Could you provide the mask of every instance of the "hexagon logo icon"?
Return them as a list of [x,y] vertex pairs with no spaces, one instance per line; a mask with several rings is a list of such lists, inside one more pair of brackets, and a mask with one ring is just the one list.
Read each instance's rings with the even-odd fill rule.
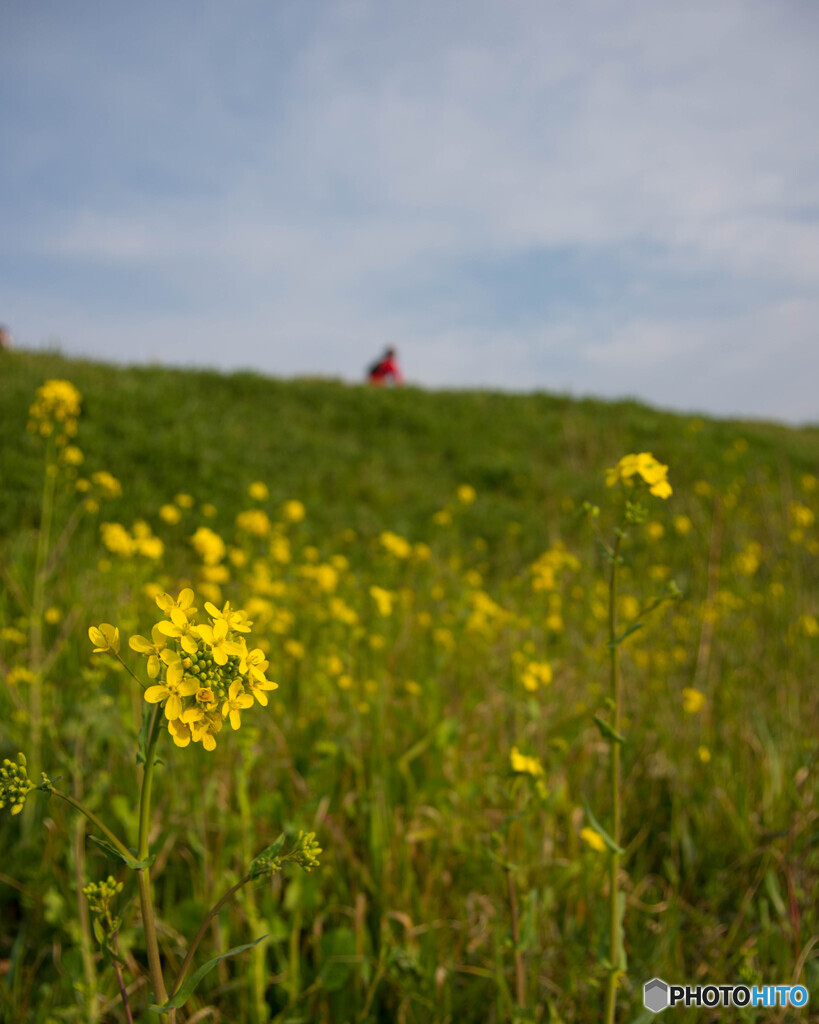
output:
[[653,1013],[658,1013],[665,1009],[669,1004],[669,987],[665,982],[658,978],[654,978],[644,984],[644,1006]]

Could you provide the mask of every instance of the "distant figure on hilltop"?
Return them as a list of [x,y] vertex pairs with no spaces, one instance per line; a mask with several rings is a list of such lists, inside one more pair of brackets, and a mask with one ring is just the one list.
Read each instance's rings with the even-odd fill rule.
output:
[[383,386],[390,378],[395,385],[401,385],[404,381],[397,359],[397,352],[395,348],[387,347],[383,356],[370,366],[368,370],[368,380],[371,385]]
[[12,340],[11,333],[7,327],[3,325],[0,325],[0,350],[9,350],[12,346]]

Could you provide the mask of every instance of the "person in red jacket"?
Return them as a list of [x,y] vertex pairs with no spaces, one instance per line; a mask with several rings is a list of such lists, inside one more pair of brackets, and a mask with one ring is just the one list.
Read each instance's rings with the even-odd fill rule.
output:
[[397,361],[397,351],[389,346],[382,357],[368,369],[368,380],[371,385],[381,386],[391,379],[395,385],[400,385],[404,382],[402,373]]

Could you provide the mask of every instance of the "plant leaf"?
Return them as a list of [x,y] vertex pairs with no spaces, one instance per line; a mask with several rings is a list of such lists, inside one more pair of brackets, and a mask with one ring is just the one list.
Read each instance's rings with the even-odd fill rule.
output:
[[594,720],[602,736],[612,742],[622,744],[626,742],[625,737],[615,731],[611,725],[598,715],[594,715]]
[[286,838],[286,833],[282,833],[279,837],[256,856],[251,863],[248,871],[253,874],[266,869],[267,863],[277,856],[285,844]]
[[584,805],[587,816],[593,828],[600,836],[609,850],[614,853],[622,854],[626,851],[616,843],[609,834],[597,820],[586,801],[584,801]]
[[111,856],[116,858],[124,862],[129,867],[135,870],[141,870],[150,867],[156,858],[156,855],[152,855],[145,860],[139,860],[135,857],[127,856],[106,839],[100,838],[89,834],[87,838],[101,848]]
[[211,959],[197,969],[194,973],[166,1003],[160,1006],[155,1004],[149,1006],[149,1010],[163,1014],[183,1006],[193,993],[197,985],[216,965],[220,961],[229,957],[235,956],[252,948],[268,936],[264,935],[257,938],[254,942],[235,947],[218,956]]

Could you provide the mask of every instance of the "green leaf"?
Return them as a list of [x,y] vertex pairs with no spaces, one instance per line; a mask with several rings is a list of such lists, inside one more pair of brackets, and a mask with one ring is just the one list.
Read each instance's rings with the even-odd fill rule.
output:
[[256,856],[250,864],[249,873],[254,874],[263,871],[267,869],[267,863],[277,856],[284,846],[286,839],[286,834],[282,833],[279,837]]
[[587,802],[584,801],[585,812],[591,824],[595,831],[600,835],[608,849],[614,853],[622,854],[626,851],[618,845],[598,821],[591,810]]
[[594,720],[602,736],[606,739],[612,742],[622,744],[626,742],[624,737],[619,733],[615,731],[611,725],[598,715],[594,715]]
[[624,640],[644,626],[644,622],[637,622],[628,628],[621,634],[612,641],[607,644],[608,648],[619,646]]
[[122,861],[129,867],[135,870],[141,870],[150,867],[156,858],[156,855],[152,855],[145,860],[139,860],[134,857],[128,856],[122,852],[106,839],[100,838],[89,834],[88,839],[104,850],[109,855]]
[[235,956],[252,948],[268,936],[264,935],[257,938],[254,942],[235,947],[208,961],[200,967],[194,973],[166,1003],[160,1006],[155,1004],[149,1006],[149,1010],[163,1014],[183,1006],[193,993],[199,983],[216,965],[220,961],[229,957]]

